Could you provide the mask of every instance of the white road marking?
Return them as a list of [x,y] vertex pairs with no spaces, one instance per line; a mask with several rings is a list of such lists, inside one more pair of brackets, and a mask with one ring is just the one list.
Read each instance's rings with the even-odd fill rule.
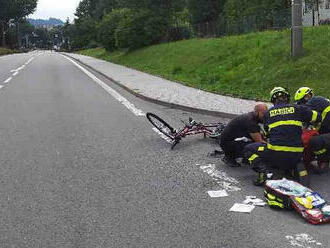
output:
[[19,71],[25,68],[25,65],[23,65],[16,70]]
[[228,176],[226,172],[219,170],[216,169],[216,165],[214,164],[207,164],[209,165],[200,166],[200,169],[204,172],[211,176],[217,183],[219,185],[225,190],[228,191],[240,191],[241,189],[242,188],[238,187],[239,183],[240,182],[236,179],[232,177]]
[[171,139],[162,133],[156,128],[154,126],[153,130],[158,134],[166,141],[167,141],[167,142],[172,144],[173,142]]
[[26,65],[28,65],[34,58],[35,57],[31,57],[25,64]]
[[0,89],[1,89],[5,86],[2,85],[0,85]]
[[301,234],[291,235],[289,235],[285,236],[292,246],[297,247],[309,248],[322,247],[322,243],[319,242],[309,235],[304,233]]
[[71,62],[75,65],[88,76],[95,82],[98,84],[111,95],[117,100],[120,102],[135,115],[138,116],[145,116],[145,113],[141,110],[137,108],[130,102],[125,98],[118,93],[105,83],[99,79],[97,77],[87,70],[71,59],[63,55],[62,56]]
[[[16,69],[10,71],[14,74],[12,75],[15,76],[19,73],[19,71],[24,69],[27,64],[26,63],[20,67]],[[12,79],[10,78],[8,82]],[[6,80],[5,83],[8,83],[6,81],[8,80]]]
[[12,77],[9,77],[8,79],[3,82],[5,83],[9,83],[12,79]]

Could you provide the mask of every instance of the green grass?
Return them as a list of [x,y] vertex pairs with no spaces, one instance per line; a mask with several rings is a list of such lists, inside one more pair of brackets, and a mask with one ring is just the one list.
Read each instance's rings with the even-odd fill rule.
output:
[[3,55],[11,54],[15,52],[14,51],[10,49],[0,47],[0,56]]
[[304,56],[294,60],[290,56],[290,30],[270,31],[213,39],[195,39],[152,46],[132,52],[118,52],[110,53],[101,48],[79,51],[78,53],[91,56],[120,64],[182,83],[182,84],[212,92],[244,98],[268,100],[270,90],[275,86],[283,86],[288,88],[292,94],[301,86],[308,86],[313,88],[316,93],[323,96],[330,97],[330,26],[304,28]]

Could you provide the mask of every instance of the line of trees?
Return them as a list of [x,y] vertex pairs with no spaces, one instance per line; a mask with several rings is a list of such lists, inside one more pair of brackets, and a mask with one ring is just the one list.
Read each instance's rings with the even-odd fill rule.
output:
[[249,16],[255,16],[254,25],[256,30],[261,30],[275,26],[274,15],[276,11],[287,9],[291,7],[291,0],[82,0],[76,10],[74,24],[65,27],[65,31],[70,34],[73,48],[80,49],[78,48],[94,47],[100,44],[110,51],[125,48],[132,50],[148,45],[194,37],[214,37],[226,32],[231,26],[239,25],[242,20]]
[[[7,41],[10,41],[10,33],[12,36],[13,28],[19,29],[21,23],[22,28],[26,28],[27,24],[24,18],[35,11],[37,6],[37,0],[0,0],[0,29],[1,45],[6,47]],[[22,37],[16,37],[17,41]],[[19,34],[21,32],[16,32]]]

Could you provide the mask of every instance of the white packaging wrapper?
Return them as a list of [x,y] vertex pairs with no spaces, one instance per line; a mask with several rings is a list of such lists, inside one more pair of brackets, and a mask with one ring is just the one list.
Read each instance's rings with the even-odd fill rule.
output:
[[256,196],[248,196],[247,195],[246,200],[243,201],[243,204],[250,204],[256,206],[264,206],[266,205],[266,201],[265,203],[264,201],[260,199],[255,197]]
[[226,190],[220,190],[216,191],[208,191],[209,196],[213,198],[218,197],[226,197],[228,196],[228,192],[227,194]]
[[249,213],[256,207],[254,205],[250,205],[244,204],[235,203],[229,211],[234,212]]

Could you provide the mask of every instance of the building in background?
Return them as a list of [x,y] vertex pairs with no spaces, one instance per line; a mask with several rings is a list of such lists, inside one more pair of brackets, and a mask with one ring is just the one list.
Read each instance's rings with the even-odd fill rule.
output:
[[330,23],[330,0],[314,0],[310,3],[306,3],[306,1],[303,1],[303,25],[306,26],[316,26],[320,24],[321,23]]

